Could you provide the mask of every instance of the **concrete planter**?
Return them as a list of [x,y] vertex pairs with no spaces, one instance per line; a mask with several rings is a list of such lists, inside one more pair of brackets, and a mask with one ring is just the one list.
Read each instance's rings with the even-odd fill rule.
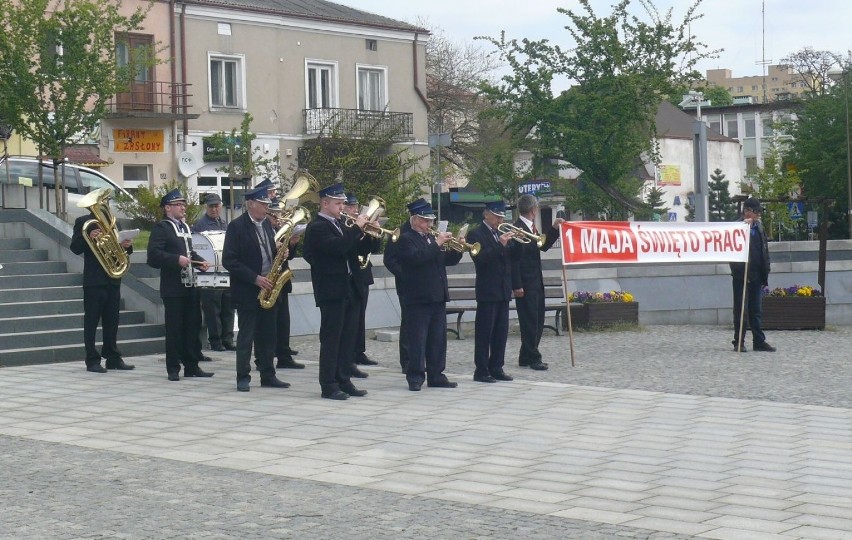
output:
[[826,306],[825,297],[800,297],[790,296],[784,297],[768,296],[763,298],[762,311],[762,328],[768,330],[793,330],[797,329],[808,330],[825,330],[825,312]]
[[[597,303],[571,304],[571,315],[573,325],[577,327],[604,327],[619,324],[629,324],[638,325],[639,321],[638,312],[639,302],[620,302],[616,303]],[[563,327],[567,330],[567,321]]]

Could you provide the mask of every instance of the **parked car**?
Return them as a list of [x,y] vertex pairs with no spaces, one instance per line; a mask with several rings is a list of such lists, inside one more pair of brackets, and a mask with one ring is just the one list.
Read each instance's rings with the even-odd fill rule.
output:
[[[69,162],[65,162],[64,167],[64,181],[68,194],[67,211],[69,221],[73,221],[76,217],[87,214],[86,210],[77,207],[77,202],[85,195],[93,190],[104,187],[112,189],[114,193],[120,193],[129,197],[134,198],[131,194],[108,177],[93,169]],[[16,156],[10,156],[0,164],[0,184],[20,184],[37,188],[39,175],[39,161],[36,157]],[[54,166],[52,161],[42,161],[42,183],[48,189],[53,190],[55,186]],[[111,210],[119,218],[126,217],[119,214],[111,199]],[[54,210],[54,198],[49,196],[48,209]],[[63,164],[59,164],[60,171]]]

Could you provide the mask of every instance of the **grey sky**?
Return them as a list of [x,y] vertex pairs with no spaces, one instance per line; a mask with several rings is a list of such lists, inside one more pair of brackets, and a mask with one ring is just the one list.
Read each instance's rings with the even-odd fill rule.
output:
[[[340,3],[393,18],[413,22],[420,16],[427,20],[430,26],[439,26],[455,41],[469,41],[477,35],[498,36],[501,30],[506,30],[508,37],[547,38],[556,43],[568,46],[569,35],[564,29],[567,17],[556,12],[558,6],[575,9],[580,6],[576,0],[430,0],[426,2],[398,0],[336,0]],[[807,46],[843,54],[852,46],[852,37],[846,23],[852,19],[852,0],[766,0],[766,59],[777,63],[788,54]],[[731,68],[734,76],[760,75],[762,68],[757,63],[761,58],[761,0],[704,0],[700,8],[705,17],[693,26],[693,33],[712,49],[724,48],[718,59],[707,60],[698,66],[701,71],[712,68]],[[692,0],[654,0],[660,10],[674,6],[674,20],[680,20]],[[592,0],[592,6],[600,16],[608,13],[616,0]],[[642,9],[639,0],[634,0],[635,9]]]

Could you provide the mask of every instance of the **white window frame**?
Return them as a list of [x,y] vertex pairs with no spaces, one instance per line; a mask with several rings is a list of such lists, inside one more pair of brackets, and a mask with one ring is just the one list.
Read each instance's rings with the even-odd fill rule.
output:
[[[210,111],[229,111],[240,110],[245,111],[247,107],[246,100],[247,91],[246,86],[246,62],[244,54],[228,54],[208,51],[207,56],[207,70],[208,102]],[[219,105],[214,105],[213,100],[212,75],[211,63],[212,60],[231,61],[237,64],[236,72],[238,79],[236,84],[235,106]]]
[[[328,109],[339,108],[339,67],[337,61],[331,61],[316,59],[311,59],[305,58],[305,108],[310,110],[309,70],[313,68],[325,68],[329,69],[331,73],[330,82],[330,96]],[[324,107],[318,107],[320,110]]]
[[[356,107],[359,111],[368,112],[384,111],[389,109],[389,103],[390,103],[388,87],[389,83],[388,71],[388,67],[382,65],[356,64],[355,73],[356,99]],[[380,108],[371,111],[361,108],[361,97],[360,74],[362,70],[378,71],[382,72],[383,98],[384,102]]]

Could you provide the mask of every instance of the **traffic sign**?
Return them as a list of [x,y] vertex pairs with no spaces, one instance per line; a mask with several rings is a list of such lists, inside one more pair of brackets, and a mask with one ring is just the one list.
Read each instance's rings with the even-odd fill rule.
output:
[[787,206],[790,218],[795,221],[802,220],[804,217],[804,202],[789,202]]
[[818,221],[818,215],[817,211],[808,211],[807,214],[808,227],[813,229],[817,227]]

